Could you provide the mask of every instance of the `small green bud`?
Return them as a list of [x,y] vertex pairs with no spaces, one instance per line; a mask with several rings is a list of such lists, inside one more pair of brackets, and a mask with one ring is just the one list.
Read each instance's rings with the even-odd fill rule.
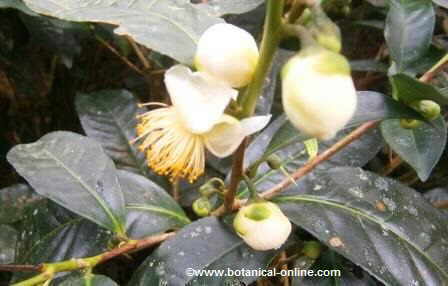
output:
[[422,100],[411,103],[412,107],[422,114],[422,116],[429,120],[433,120],[440,116],[441,109],[439,104],[431,100]]
[[196,215],[197,215],[200,217],[204,217],[209,215],[212,209],[212,206],[208,199],[205,197],[201,197],[199,198],[193,202],[192,208]]
[[306,241],[304,245],[303,250],[302,250],[304,254],[305,255],[311,258],[316,259],[319,257],[322,251],[322,246],[319,242],[315,241]]
[[281,158],[274,154],[272,154],[267,158],[266,162],[271,169],[276,170],[282,167],[282,162]]
[[402,128],[409,129],[413,129],[419,127],[422,123],[421,121],[413,119],[400,119],[400,125]]

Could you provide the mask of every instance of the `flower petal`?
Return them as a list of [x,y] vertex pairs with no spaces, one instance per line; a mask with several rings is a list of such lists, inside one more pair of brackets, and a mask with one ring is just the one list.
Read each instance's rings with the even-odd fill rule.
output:
[[236,98],[238,91],[221,82],[215,80],[202,73],[194,73],[187,67],[180,65],[176,65],[169,69],[165,74],[165,82],[173,104],[176,109],[181,120],[185,128],[195,134],[201,134],[210,130],[218,122],[229,102],[232,98]]
[[268,123],[271,116],[258,116],[249,118],[239,121],[234,117],[224,114],[219,121],[213,128],[213,129],[204,135],[204,141],[207,148],[211,153],[218,157],[226,157],[233,153],[241,143],[245,137],[262,129]]

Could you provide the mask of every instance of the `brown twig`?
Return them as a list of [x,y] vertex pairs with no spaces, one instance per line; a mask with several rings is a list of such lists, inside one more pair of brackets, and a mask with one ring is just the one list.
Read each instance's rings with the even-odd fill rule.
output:
[[149,70],[151,67],[150,63],[149,62],[136,42],[129,36],[126,37],[133,48],[138,57],[143,65],[145,69],[145,70]]
[[169,238],[175,235],[175,232],[168,232],[170,233],[165,233],[148,237],[144,239],[140,240],[133,244],[131,243],[125,245],[121,247],[115,248],[110,251],[104,253],[99,263],[103,263],[117,256],[134,251],[141,250],[147,248],[164,241]]
[[141,70],[135,65],[125,57],[120,54],[115,48],[106,41],[100,37],[96,35],[96,39],[113,53],[117,56],[127,65],[132,69],[138,73],[144,76],[145,76],[144,72]]
[[[284,179],[279,183],[270,189],[262,193],[261,192],[261,197],[269,199],[281,192],[289,186],[295,181],[301,178],[310,172],[315,168],[321,163],[326,161],[342,149],[369,131],[377,126],[379,122],[375,121],[370,121],[363,124],[357,128],[345,137],[323,152],[315,157],[300,168],[295,171],[290,177]],[[226,213],[226,209],[222,206],[211,213],[215,216],[220,216]],[[235,200],[233,204],[233,210],[240,208],[247,200]]]
[[[361,125],[345,137],[317,156],[300,168],[294,172],[291,176],[294,180],[298,180],[313,170],[316,166],[332,157],[335,154],[370,130],[378,125],[378,121],[371,121]],[[285,178],[279,183],[271,189],[266,191],[261,194],[263,198],[271,198],[288,187],[292,183],[290,178]]]
[[14,265],[11,264],[7,265],[0,265],[0,271],[15,272],[40,272],[41,270],[41,265]]
[[444,209],[448,208],[448,200],[443,200],[439,201],[433,202],[433,206],[437,208]]
[[224,208],[226,212],[230,212],[234,209],[234,205],[235,197],[238,187],[243,175],[244,169],[243,164],[244,166],[244,159],[245,151],[247,143],[247,138],[243,140],[243,141],[235,152],[233,161],[232,170],[230,181],[228,188],[225,194],[224,201]]

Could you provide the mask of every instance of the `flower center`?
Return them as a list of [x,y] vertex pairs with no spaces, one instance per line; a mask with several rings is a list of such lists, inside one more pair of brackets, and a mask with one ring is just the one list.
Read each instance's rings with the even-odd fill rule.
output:
[[185,129],[179,121],[177,112],[175,108],[171,106],[150,111],[140,116],[140,122],[137,126],[137,140],[144,139],[139,147],[140,151],[145,152],[148,164],[155,172],[161,175],[169,176],[172,181],[178,178],[184,178],[192,182],[204,173],[205,159],[205,151],[202,136],[194,134]]

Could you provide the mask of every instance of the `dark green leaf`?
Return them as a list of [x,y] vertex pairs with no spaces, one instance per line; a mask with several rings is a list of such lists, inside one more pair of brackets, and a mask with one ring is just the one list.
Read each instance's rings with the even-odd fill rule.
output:
[[0,224],[0,264],[6,264],[13,263],[15,260],[15,251],[17,235],[17,231],[12,227],[8,225],[4,224]]
[[448,0],[433,0],[433,2],[440,6],[445,7],[443,8],[448,8]]
[[404,102],[409,103],[418,100],[426,99],[434,101],[440,104],[448,104],[448,97],[446,96],[437,89],[431,85],[421,82],[416,79],[404,74],[397,74],[391,77],[391,83],[393,87],[394,97],[399,99]]
[[396,68],[398,72],[405,72],[408,66],[419,59],[425,54],[431,43],[433,33],[435,24],[435,14],[434,9],[430,0],[389,0],[389,10],[386,21],[385,36],[386,40],[392,59],[396,64]]
[[158,233],[166,232],[167,230],[180,228],[189,223],[190,221],[180,206],[161,188],[146,178],[142,176],[125,171],[118,171],[119,180],[122,188],[125,199],[127,212],[126,223],[127,234],[132,238],[140,238]]
[[424,123],[419,127],[412,129],[405,129],[400,126],[400,120],[389,120],[382,122],[381,129],[384,139],[389,145],[400,157],[414,168],[419,176],[420,180],[425,181],[429,178],[432,170],[440,159],[446,144],[447,133],[444,119],[441,117],[431,122],[434,126]]
[[125,212],[124,201],[114,164],[105,154],[100,145],[91,139],[71,132],[54,132],[46,135],[34,143],[15,146],[7,155],[7,159],[15,168],[30,184],[36,192],[53,200],[57,203],[78,214],[94,222],[119,234],[124,236],[124,220]]
[[[377,92],[367,91],[359,91],[358,96],[357,109],[351,121],[347,124],[346,128],[350,128],[372,120],[381,120],[395,118],[412,118],[424,120],[420,114],[407,106],[394,100],[390,97]],[[245,164],[249,165],[262,156],[266,157],[287,146],[309,139],[308,136],[300,132],[289,123],[284,114],[272,122],[260,135],[256,137],[247,150]]]
[[38,14],[34,12],[30,9],[20,0],[0,0],[0,8],[13,8],[18,10],[29,15],[33,16],[37,16]]
[[[322,270],[325,271],[334,271],[334,275],[330,276],[314,277],[310,276],[306,277],[293,277],[292,286],[341,286],[339,285],[348,286],[377,286],[376,282],[369,274],[358,269],[356,275],[352,269],[357,267],[346,260],[346,259],[330,249],[327,249],[321,256],[312,267],[311,270],[316,271]],[[303,268],[296,260],[295,267]],[[340,271],[339,273],[335,272]]]
[[367,121],[400,118],[404,118],[425,120],[419,113],[406,105],[395,100],[391,97],[377,92],[367,91],[360,91],[358,94],[358,100],[356,112],[347,126],[357,126]]
[[[248,248],[242,240],[231,231],[227,225],[213,217],[209,217],[197,221],[187,226],[177,233],[175,237],[166,241],[150,256],[145,261],[139,268],[128,286],[166,285],[175,286],[183,286],[190,282],[193,285],[205,285],[209,286],[218,285],[226,285],[226,278],[216,276],[205,277],[205,276],[197,278],[187,275],[195,270],[199,271],[203,269],[213,269],[226,271],[227,268],[234,270],[239,269],[254,269],[265,268],[273,256],[273,252],[269,251],[265,252],[257,252]],[[228,280],[240,279],[244,283],[249,284],[257,278],[255,277],[229,277]]]
[[197,7],[207,12],[209,14],[218,17],[228,14],[240,14],[248,12],[256,8],[264,2],[264,0],[228,0],[224,1],[218,0],[210,0],[205,3],[197,4]]
[[31,36],[31,40],[44,47],[58,56],[59,56],[66,67],[71,68],[73,63],[73,58],[81,53],[81,48],[80,39],[82,34],[85,35],[90,32],[87,25],[83,23],[74,23],[48,17],[39,16],[21,15],[21,19],[26,26]]
[[73,0],[67,0],[56,4],[51,0],[24,0],[28,7],[38,13],[70,21],[83,22],[100,22],[112,24],[118,26],[114,33],[121,35],[129,35],[137,41],[151,49],[171,57],[182,63],[191,64],[196,50],[196,44],[201,34],[211,25],[222,22],[222,19],[210,15],[204,11],[195,7],[190,1],[168,0],[149,2],[145,0],[119,0],[101,1],[89,0],[85,1]]
[[274,199],[294,224],[304,228],[330,247],[366,270],[387,285],[443,285],[448,279],[448,240],[448,227],[444,216],[436,209],[429,204],[416,192],[392,180],[356,168],[336,168],[329,171],[314,173],[299,182],[297,187],[292,188],[289,194]]
[[[363,166],[373,158],[382,147],[383,143],[380,133],[378,129],[374,129],[357,140],[353,142],[328,160],[318,166],[317,169],[321,170],[325,170],[340,166],[346,166],[359,167]],[[302,140],[297,139],[293,143],[281,148],[276,148],[276,152],[271,153],[276,155],[280,160],[282,166],[289,174],[305,164],[309,159]],[[270,169],[266,164],[262,164],[259,169],[254,181],[259,191],[264,191],[269,189],[287,177],[284,172],[279,169],[275,170]],[[329,141],[319,142],[319,152],[323,152],[350,132],[350,128],[339,133],[337,137]],[[247,195],[248,190],[245,185],[240,190],[240,196]],[[274,137],[279,141],[281,136],[278,132]],[[273,150],[268,147],[267,154]],[[287,134],[287,132],[282,134]],[[283,130],[278,131],[282,132]]]
[[118,284],[108,277],[103,275],[73,275],[65,279],[62,283],[58,283],[57,286],[118,286]]
[[76,108],[83,128],[87,135],[101,144],[108,156],[113,159],[117,167],[145,175],[149,173],[144,154],[137,149],[137,145],[129,142],[136,137],[136,129],[137,121],[136,116],[142,113],[144,109],[139,109],[137,105],[137,99],[129,92],[125,90],[107,90],[88,94],[79,94],[76,98]]
[[17,184],[6,188],[0,189],[0,224],[6,224],[13,223],[19,221],[22,217],[24,208],[29,205],[37,201],[41,198],[34,193],[28,185],[24,184]]
[[[27,208],[24,220],[21,225],[21,231],[19,237],[17,263],[22,264],[31,264],[36,265],[43,262],[54,262],[96,255],[106,250],[109,241],[112,236],[110,232],[86,220],[69,214],[61,215],[64,210],[57,207],[47,200],[41,200],[34,206]],[[13,276],[15,281],[19,281],[27,278],[33,275],[33,273],[17,273]]]

